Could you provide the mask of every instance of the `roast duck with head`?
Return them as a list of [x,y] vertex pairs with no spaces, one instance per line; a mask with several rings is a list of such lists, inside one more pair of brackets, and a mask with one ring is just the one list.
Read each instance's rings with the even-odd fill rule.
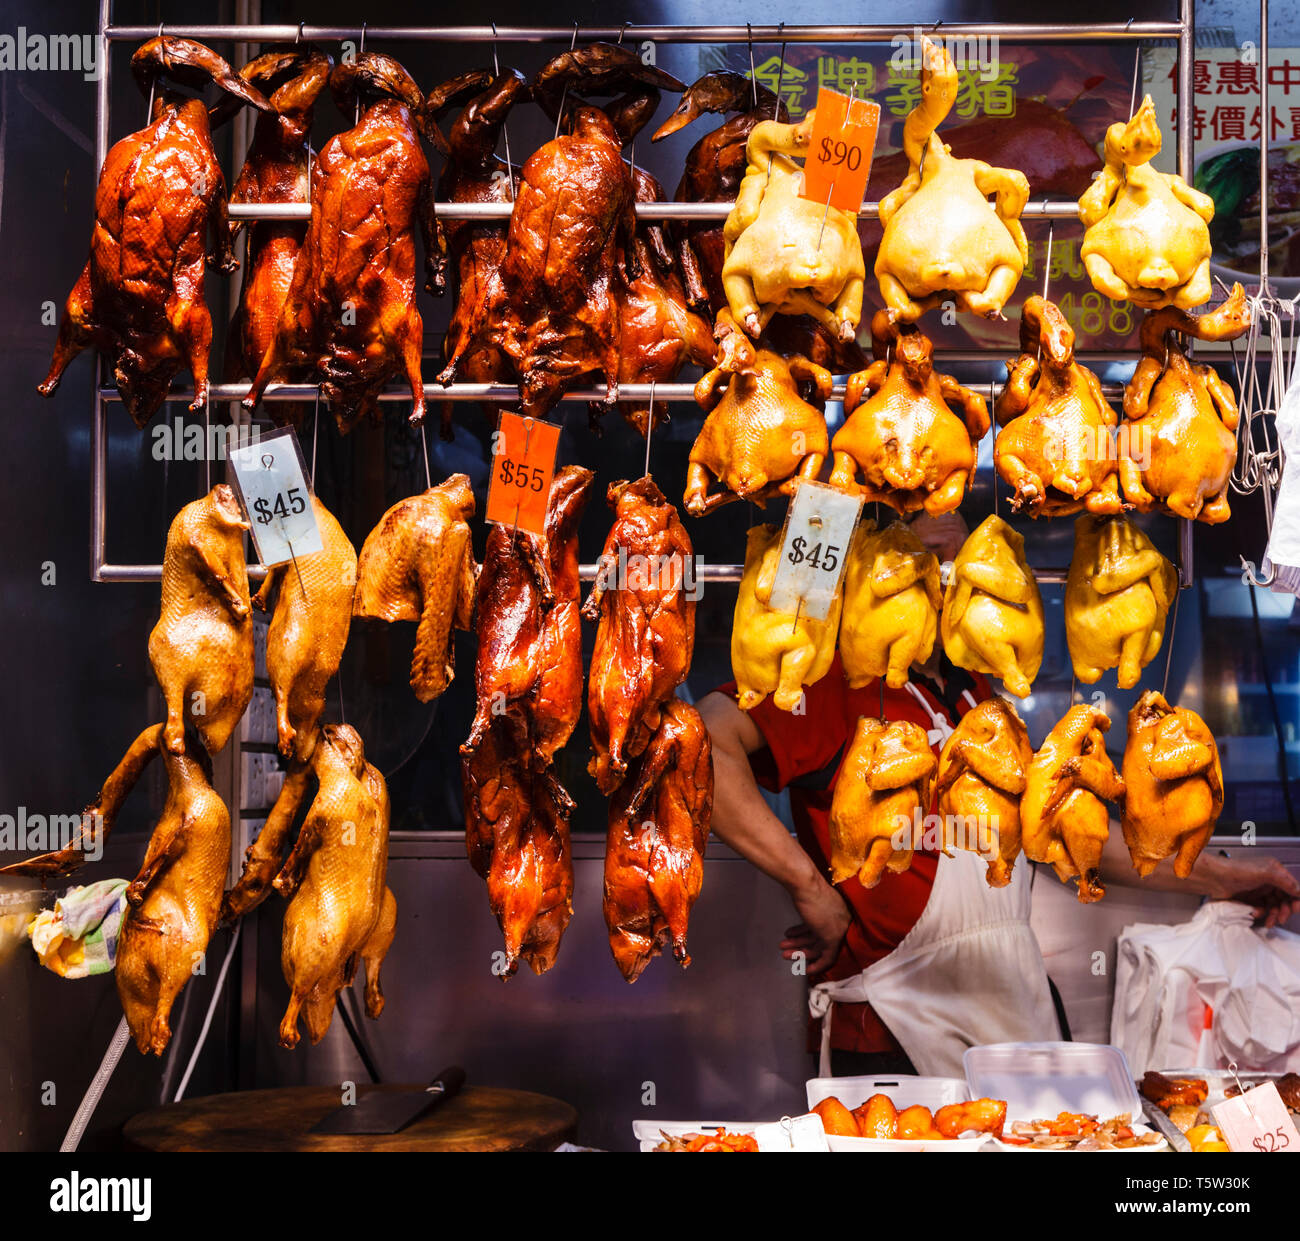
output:
[[[201,99],[175,91],[169,82],[200,89],[211,84],[263,111],[272,105],[210,49],[191,40],[167,36],[150,39],[132,55],[131,71],[142,92],[153,101],[148,125],[113,145],[100,171],[89,257],[65,304],[53,358],[39,392],[52,396],[69,362],[91,344],[105,357],[123,402],[139,428],[147,424],[167,396],[173,376],[185,365],[191,370],[194,383],[193,411],[207,405],[212,324],[205,300],[205,275],[210,260],[225,274],[235,269],[228,222],[226,184],[212,144],[208,110]],[[211,231],[211,256],[205,241]]]

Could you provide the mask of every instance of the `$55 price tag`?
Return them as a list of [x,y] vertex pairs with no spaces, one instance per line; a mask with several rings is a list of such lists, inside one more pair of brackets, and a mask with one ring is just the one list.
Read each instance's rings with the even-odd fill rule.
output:
[[806,481],[800,483],[787,511],[779,565],[774,578],[769,605],[773,610],[803,615],[816,620],[824,620],[828,615],[841,580],[848,548],[863,502],[861,496],[851,496],[824,484]]
[[1250,1089],[1213,1107],[1210,1111],[1230,1150],[1235,1152],[1300,1153],[1300,1135],[1275,1083],[1270,1081]]
[[293,428],[284,428],[260,436],[258,440],[228,453],[236,487],[250,524],[254,546],[260,562],[269,567],[321,551],[323,546],[312,505],[300,448]]
[[493,438],[492,476],[489,488],[486,515],[488,521],[538,535],[544,534],[545,515],[553,476],[560,429],[557,425],[503,411]]
[[880,115],[879,105],[869,100],[854,99],[823,87],[819,89],[810,147],[804,165],[803,198],[854,213],[860,210],[870,172]]

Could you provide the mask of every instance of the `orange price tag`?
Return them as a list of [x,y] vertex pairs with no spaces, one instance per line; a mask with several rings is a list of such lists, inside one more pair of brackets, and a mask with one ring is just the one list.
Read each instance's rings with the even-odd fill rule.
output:
[[537,535],[543,534],[547,505],[553,477],[560,429],[558,425],[502,411],[493,442],[493,467],[487,502],[486,520],[511,527]]
[[800,197],[855,213],[860,209],[869,176],[880,116],[880,105],[868,100],[853,99],[851,109],[849,97],[823,87],[819,89],[811,141],[804,165],[804,184]]

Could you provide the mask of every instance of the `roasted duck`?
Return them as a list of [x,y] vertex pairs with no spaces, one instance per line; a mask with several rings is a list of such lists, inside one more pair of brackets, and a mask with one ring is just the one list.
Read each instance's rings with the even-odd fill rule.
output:
[[710,736],[698,712],[675,695],[664,706],[660,725],[611,800],[605,870],[604,913],[614,957],[627,982],[635,981],[652,958],[668,946],[683,969],[691,963],[687,948],[688,918],[703,881],[703,857],[709,830],[713,799],[713,775]]
[[731,658],[740,709],[749,711],[771,694],[778,709],[795,712],[803,698],[803,688],[823,678],[833,663],[844,592],[837,592],[828,615],[823,621],[774,610],[769,605],[782,545],[781,529],[770,525],[757,525],[748,531],[745,567],[738,593],[731,639]]
[[1044,644],[1044,614],[1040,591],[1024,555],[1024,538],[997,515],[991,515],[969,536],[955,560],[943,602],[941,630],[945,651],[955,666],[999,676],[1009,692],[1022,699],[1028,695],[1041,664]]
[[1165,857],[1174,856],[1174,873],[1185,880],[1212,834],[1223,806],[1224,790],[1217,742],[1200,716],[1186,708],[1170,706],[1161,694],[1147,690],[1129,712],[1127,740],[1122,769],[1125,792],[1121,825],[1135,870],[1145,878]]
[[1083,683],[1095,683],[1108,668],[1118,667],[1118,686],[1125,690],[1139,684],[1141,669],[1155,657],[1162,644],[1165,619],[1177,589],[1177,573],[1173,565],[1157,551],[1145,535],[1123,518],[1106,519],[1083,513],[1075,522],[1075,545],[1065,589],[1064,606],[1066,636],[1075,675]]
[[994,458],[999,475],[1013,489],[1012,506],[1034,517],[1066,515],[1086,508],[1089,513],[1117,513],[1121,510],[1112,431],[1119,419],[1104,396],[1097,376],[1074,360],[1074,332],[1057,306],[1034,294],[1022,306],[1019,359],[1008,365],[1008,380],[994,408],[1000,430],[994,443]]
[[208,495],[183,507],[169,527],[162,569],[160,618],[149,637],[149,656],[168,708],[164,743],[172,753],[183,753],[185,725],[193,724],[209,754],[222,751],[252,698],[254,670],[254,642],[243,535],[248,527],[231,486],[219,483]]
[[844,673],[850,687],[859,688],[882,676],[893,689],[906,684],[912,664],[923,664],[931,657],[942,599],[939,561],[902,522],[896,521],[880,531],[870,519],[859,523],[849,548],[844,573],[844,601],[839,640]]
[[320,786],[274,888],[289,901],[284,917],[281,960],[291,996],[279,1029],[280,1046],[291,1049],[299,1043],[298,1016],[304,1007],[309,1038],[316,1045],[329,1029],[339,991],[352,984],[358,961],[364,962],[366,1013],[376,1019],[384,1008],[379,969],[395,935],[396,901],[386,885],[390,801],[382,774],[366,761],[360,736],[349,725],[325,724],[311,763]]
[[435,228],[429,169],[419,142],[425,100],[408,73],[391,58],[381,53],[364,52],[334,68],[329,81],[340,111],[349,116],[359,98],[365,103],[357,124],[326,142],[313,169],[311,189],[312,214],[274,334],[243,405],[255,409],[268,383],[287,373],[307,373],[317,380],[342,432],[348,432],[366,413],[378,420],[378,397],[388,380],[399,372],[409,381],[413,403],[411,422],[423,421],[425,404],[420,362],[424,326],[416,303],[416,231],[423,233],[427,291],[441,294],[445,283],[444,258]]
[[1082,704],[1073,706],[1052,730],[1029,764],[1020,810],[1023,852],[1029,860],[1051,864],[1062,882],[1078,876],[1078,900],[1087,904],[1101,899],[1106,891],[1099,880],[1101,856],[1109,834],[1109,813],[1105,802],[1117,802],[1125,796],[1125,785],[1105,751],[1104,736],[1111,722],[1100,708]]
[[1157,171],[1150,163],[1161,150],[1162,139],[1153,102],[1149,94],[1129,122],[1118,121],[1106,130],[1104,170],[1079,199],[1079,216],[1087,230],[1079,253],[1095,288],[1107,297],[1149,308],[1173,305],[1186,311],[1202,304],[1211,298],[1209,222],[1214,216],[1214,199],[1188,186],[1182,177]]
[[195,397],[189,408],[200,411],[207,404],[211,318],[205,302],[206,230],[211,229],[217,269],[228,273],[237,266],[231,248],[227,217],[226,183],[212,146],[208,112],[202,101],[169,88],[168,81],[200,89],[211,83],[262,110],[271,107],[260,93],[234,74],[227,63],[207,47],[187,39],[160,37],[144,42],[131,59],[133,77],[152,102],[150,124],[113,145],[99,174],[90,255],[67,300],[50,369],[38,390],[46,397],[53,395],[69,362],[90,344],[103,353],[113,372],[117,389],[137,426],[144,428],[167,396],[173,376],[186,364],[193,373]]
[[908,175],[901,185],[880,202],[879,214],[884,230],[874,268],[887,307],[909,322],[950,296],[959,308],[990,318],[998,318],[1017,285],[1030,252],[1019,217],[1030,194],[1026,175],[1013,169],[991,167],[980,160],[956,159],[935,132],[957,100],[958,72],[946,49],[923,37],[921,56],[921,100],[904,122],[903,148],[909,162]]
[[1020,803],[1033,753],[1026,727],[1011,702],[994,695],[965,714],[946,743],[940,756],[936,786],[936,810],[944,824],[945,852],[956,846],[979,853],[987,863],[986,880],[991,887],[1003,887],[1010,883],[1014,864],[1021,848]]
[[[892,311],[880,311],[871,323],[875,361],[869,368],[850,377],[844,403],[846,420],[833,439],[834,468],[829,482],[844,491],[860,491],[866,501],[884,502],[904,513],[923,509],[935,516],[957,509],[964,497],[975,467],[976,445],[991,426],[985,399],[948,376],[934,372],[932,342],[912,326],[898,323]],[[856,481],[860,470],[866,482]]]
[[348,637],[357,575],[356,551],[334,517],[314,494],[311,499],[323,550],[271,568],[253,601],[260,610],[267,611],[274,596],[274,609],[266,640],[267,673],[276,699],[278,744],[282,755],[302,761],[310,757],[317,740],[317,724],[324,708],[326,686],[337,672]]
[[915,835],[913,825],[928,814],[936,762],[923,729],[908,721],[883,722],[871,717],[860,717],[836,781],[829,820],[831,848],[831,881],[837,884],[856,876],[865,888],[875,887],[887,869],[896,872],[907,870],[911,864]]
[[[274,881],[282,866],[289,839],[313,773],[312,760],[302,761],[291,760],[279,793],[259,832],[246,850],[240,877],[232,889],[226,893],[221,910],[221,921],[228,924],[245,915],[264,901],[273,889]],[[320,747],[313,746],[313,759]]]
[[1211,366],[1190,363],[1174,333],[1200,340],[1234,340],[1248,330],[1252,316],[1241,284],[1234,284],[1230,297],[1213,312],[1194,317],[1172,306],[1146,315],[1141,328],[1142,356],[1124,393],[1125,421],[1120,429],[1118,469],[1125,499],[1142,513],[1158,507],[1180,517],[1216,525],[1231,516],[1227,495],[1229,479],[1237,458],[1236,431],[1239,411],[1231,388]]
[[473,557],[468,521],[476,507],[468,476],[458,473],[421,494],[399,502],[387,511],[365,541],[358,563],[353,616],[388,621],[418,621],[410,679],[411,687],[420,701],[429,702],[443,692],[454,676],[454,650],[451,644],[452,625],[468,630],[472,616],[478,568]]
[[609,794],[623,781],[630,760],[640,755],[660,724],[664,704],[687,675],[693,654],[696,599],[692,545],[676,510],[649,476],[636,481],[611,483],[607,500],[617,515],[604,544],[595,583],[581,614],[598,624],[589,673],[588,707],[593,753],[589,768],[602,792]]

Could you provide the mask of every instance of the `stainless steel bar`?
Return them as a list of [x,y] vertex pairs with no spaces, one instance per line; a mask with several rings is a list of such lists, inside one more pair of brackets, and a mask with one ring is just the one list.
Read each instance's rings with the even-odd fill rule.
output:
[[[310,219],[311,203],[229,203],[229,214],[232,219],[274,220],[291,220]],[[440,203],[438,215],[443,215]]]
[[[94,360],[96,371],[96,384],[92,402],[90,446],[90,546],[89,551],[92,581],[102,581],[101,572],[106,553],[107,459],[107,412],[102,383],[103,364],[97,355]],[[110,74],[110,42],[104,33],[111,23],[111,0],[99,0],[100,74],[96,86],[95,160],[94,175],[97,181],[109,150]]]
[[1272,126],[1269,106],[1268,75],[1269,43],[1269,0],[1260,0],[1260,142],[1260,279],[1261,293],[1267,297],[1269,290],[1269,138]]
[[[1180,33],[1178,41],[1178,60],[1176,137],[1178,172],[1190,186],[1194,175],[1194,151],[1192,123],[1194,104],[1194,85],[1195,23],[1194,0],[1180,0]],[[1266,119],[1263,124],[1267,128]]]
[[1180,588],[1185,589],[1193,585],[1194,581],[1193,522],[1183,518],[1179,520],[1178,545],[1179,543],[1178,570]]

